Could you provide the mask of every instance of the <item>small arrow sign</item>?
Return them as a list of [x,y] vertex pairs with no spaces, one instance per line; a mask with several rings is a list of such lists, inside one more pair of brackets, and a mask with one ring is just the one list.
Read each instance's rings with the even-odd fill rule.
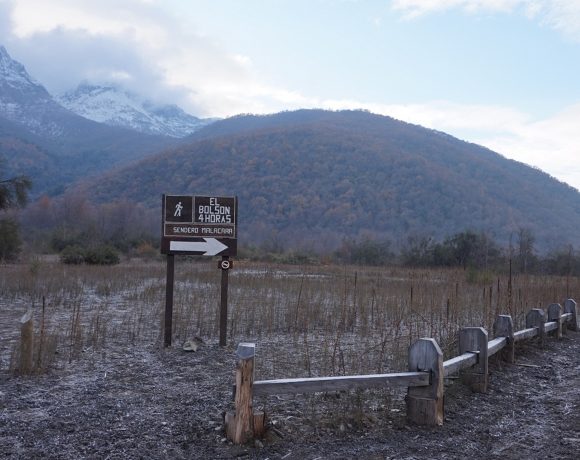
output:
[[229,247],[214,238],[204,238],[204,241],[170,241],[170,251],[195,252],[208,256],[215,256]]

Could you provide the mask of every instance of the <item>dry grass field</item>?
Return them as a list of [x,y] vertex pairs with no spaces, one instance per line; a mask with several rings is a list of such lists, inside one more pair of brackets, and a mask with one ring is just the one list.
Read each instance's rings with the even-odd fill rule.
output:
[[[548,276],[502,276],[459,269],[440,270],[325,266],[283,266],[238,262],[230,275],[228,341],[232,346],[241,341],[254,341],[268,352],[262,358],[258,378],[267,378],[383,372],[405,368],[407,346],[419,337],[434,337],[448,357],[453,355],[457,330],[465,326],[482,326],[489,331],[497,314],[511,314],[516,330],[523,328],[524,316],[532,308],[544,308],[551,303],[563,301],[580,290],[580,279]],[[13,366],[19,332],[17,320],[31,307],[34,311],[37,333],[37,362],[40,371],[45,370],[55,361],[70,362],[80,357],[85,349],[95,350],[112,344],[157,345],[162,344],[162,325],[165,300],[165,266],[163,262],[130,262],[111,267],[89,266],[71,266],[36,260],[27,264],[0,267],[0,308],[2,335],[0,369],[5,370]],[[174,300],[173,341],[177,346],[196,336],[212,345],[218,338],[220,272],[213,263],[183,261],[177,263]]]
[[[147,452],[155,458],[222,458],[237,456],[282,458],[302,440],[317,445],[315,440],[379,435],[393,429],[406,431],[402,394],[381,390],[339,395],[315,395],[289,398],[269,397],[255,403],[266,408],[280,439],[264,441],[266,450],[235,447],[224,441],[220,414],[232,407],[231,392],[235,363],[234,348],[240,341],[257,343],[256,379],[379,373],[406,370],[407,346],[419,337],[433,337],[440,343],[445,359],[457,355],[456,334],[462,326],[482,326],[489,330],[497,314],[512,314],[516,330],[523,329],[523,319],[528,310],[564,300],[580,292],[580,279],[536,276],[509,276],[463,270],[431,270],[337,266],[282,266],[238,261],[230,273],[228,347],[218,348],[219,284],[221,274],[214,263],[186,260],[176,263],[173,348],[162,349],[165,294],[165,261],[132,261],[111,267],[70,266],[35,259],[27,264],[0,266],[0,371],[4,384],[0,400],[4,414],[0,421],[6,432],[0,439],[0,453],[10,457],[85,458],[140,458]],[[32,307],[35,324],[34,376],[18,376],[19,318]],[[197,354],[180,350],[183,343],[195,336],[204,341]],[[568,352],[579,349],[577,333],[566,341]],[[78,429],[98,440],[85,444]],[[450,402],[448,412],[461,411]],[[562,361],[563,366],[578,366],[572,362]],[[101,420],[109,427],[105,430],[96,420]],[[345,459],[355,451],[343,451]],[[546,370],[548,377],[559,370]],[[74,422],[57,422],[68,417]],[[431,458],[419,455],[404,458]]]

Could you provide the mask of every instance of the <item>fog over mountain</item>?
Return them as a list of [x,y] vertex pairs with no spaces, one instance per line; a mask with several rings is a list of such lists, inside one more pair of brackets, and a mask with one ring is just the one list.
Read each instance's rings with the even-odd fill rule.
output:
[[40,83],[30,76],[23,65],[12,59],[4,47],[0,47],[0,152],[5,163],[4,174],[28,174],[33,182],[33,194],[56,193],[79,178],[137,159],[177,142],[170,136],[153,135],[119,126],[110,126],[82,117],[62,106]]
[[134,94],[115,86],[92,85],[88,83],[83,83],[73,90],[67,92],[58,98],[61,104],[73,112],[88,119],[109,125],[128,128],[145,133],[180,138],[191,134],[202,127],[212,122],[212,120],[202,120],[186,113],[176,105],[157,105]]

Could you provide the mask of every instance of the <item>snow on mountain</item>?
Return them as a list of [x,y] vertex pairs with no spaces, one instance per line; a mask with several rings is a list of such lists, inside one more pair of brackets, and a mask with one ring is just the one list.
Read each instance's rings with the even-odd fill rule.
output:
[[0,45],[0,116],[24,125],[37,134],[41,134],[56,138],[62,130],[59,120],[66,116],[68,112],[56,102],[44,87],[30,76],[23,65],[12,59],[4,47]]
[[18,89],[24,87],[41,87],[41,85],[30,76],[23,65],[11,58],[4,46],[0,46],[0,74],[2,77],[2,83],[6,84],[6,86]]
[[95,122],[148,134],[180,138],[188,135],[215,120],[200,119],[185,112],[175,105],[156,105],[128,92],[112,86],[96,86],[82,83],[76,90],[67,93],[57,100],[38,82],[31,77],[22,64],[11,58],[4,47],[0,45],[0,117],[22,124],[36,134],[55,139],[59,138],[65,132],[78,132],[79,128],[96,129],[87,124]]
[[102,86],[83,83],[74,90],[66,93],[59,98],[59,102],[65,107],[75,113],[88,119],[114,126],[124,127],[150,134],[159,134],[178,138],[186,136],[208,124],[213,120],[203,120],[191,115],[174,105],[159,106],[143,100],[136,95],[113,86]]

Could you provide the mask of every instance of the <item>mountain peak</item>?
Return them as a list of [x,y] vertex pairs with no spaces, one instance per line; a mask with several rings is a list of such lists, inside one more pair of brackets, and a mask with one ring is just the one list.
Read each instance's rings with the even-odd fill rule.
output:
[[159,134],[179,138],[190,134],[206,125],[208,121],[202,120],[187,113],[175,105],[158,105],[144,99],[122,88],[109,84],[95,84],[84,81],[75,89],[64,94],[59,99],[62,105],[77,114],[92,120],[114,126],[120,126],[151,134]]
[[0,51],[0,116],[25,126],[36,134],[42,134],[54,138],[58,137],[62,133],[63,125],[57,120],[65,115],[66,110],[56,103],[54,99],[42,85],[30,76],[23,65],[10,57],[5,47],[1,46]]
[[29,75],[24,66],[16,60],[12,59],[4,46],[0,45],[0,83],[5,83],[12,88],[16,88],[24,86],[28,86],[41,87],[41,85]]

